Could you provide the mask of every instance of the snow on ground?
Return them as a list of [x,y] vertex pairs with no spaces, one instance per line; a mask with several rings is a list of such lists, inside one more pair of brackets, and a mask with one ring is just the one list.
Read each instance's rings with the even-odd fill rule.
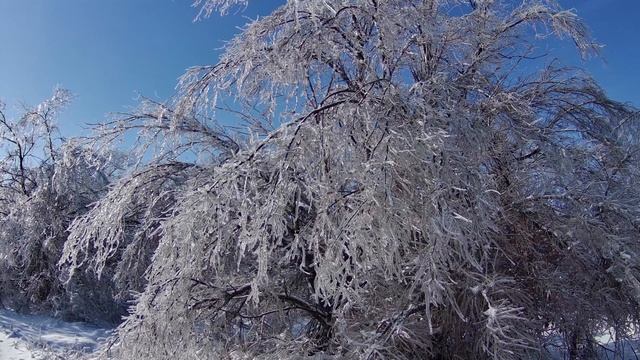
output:
[[76,352],[89,353],[95,350],[100,342],[109,336],[111,330],[98,327],[90,324],[75,322],[67,322],[42,315],[23,315],[7,310],[0,309],[0,360],[34,360],[43,358],[45,352],[64,353]]
[[[110,330],[85,323],[73,322],[68,322],[41,315],[26,315],[18,314],[12,311],[0,309],[0,360],[34,360],[69,359],[69,354],[92,353],[110,334]],[[615,348],[611,342],[611,334],[606,334],[599,338],[600,346],[599,351],[600,359],[640,359],[639,342],[634,341],[621,344],[617,351],[617,356],[614,356]],[[566,354],[557,350],[555,346],[548,347],[550,357],[555,360],[566,359]]]
[[7,334],[0,332],[0,359],[5,360],[34,360],[31,352],[28,348],[24,341],[16,339],[11,337]]

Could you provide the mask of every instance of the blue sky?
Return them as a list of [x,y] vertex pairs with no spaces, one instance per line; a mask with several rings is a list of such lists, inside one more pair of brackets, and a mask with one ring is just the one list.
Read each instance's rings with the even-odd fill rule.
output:
[[65,136],[82,134],[82,123],[103,121],[106,114],[113,111],[122,111],[135,106],[137,94],[163,100],[172,95],[179,76],[190,66],[215,63],[221,46],[238,31],[237,27],[247,23],[246,17],[254,18],[259,14],[265,14],[280,1],[260,1],[263,5],[252,6],[240,14],[222,17],[217,16],[198,22],[193,21],[198,11],[191,7],[191,0],[0,0],[0,99],[11,105],[23,100],[26,104],[36,104],[48,97],[57,85],[71,90],[77,97],[60,119]]
[[[238,31],[237,27],[245,23],[247,18],[266,14],[283,0],[255,0],[244,13],[224,17],[216,16],[200,22],[192,22],[197,10],[190,7],[190,0],[0,0],[0,98],[11,105],[21,101],[34,105],[49,96],[57,84],[70,90],[78,96],[61,118],[63,132],[67,136],[80,135],[82,123],[102,121],[108,112],[125,110],[135,105],[136,94],[164,100],[173,94],[177,78],[190,66],[215,63],[221,46]],[[640,39],[640,0],[560,0],[563,6],[576,9],[581,17],[585,19],[596,39],[606,45],[603,52],[605,62],[598,59],[581,64],[588,69],[613,98],[640,106]],[[580,64],[569,42],[561,42],[556,51],[563,60],[575,64]]]
[[564,8],[573,8],[586,23],[596,41],[603,45],[602,58],[581,63],[574,53],[569,42],[562,42],[563,48],[559,52],[560,59],[569,61],[576,65],[586,68],[590,74],[594,77],[613,99],[630,103],[640,108],[640,0],[558,0]]

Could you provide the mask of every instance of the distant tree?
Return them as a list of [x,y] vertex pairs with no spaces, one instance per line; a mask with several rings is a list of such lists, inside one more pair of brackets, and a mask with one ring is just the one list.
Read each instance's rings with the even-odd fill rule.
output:
[[[598,49],[577,17],[550,1],[366,0],[291,1],[243,29],[228,45],[218,65],[193,68],[183,77],[177,99],[169,105],[147,103],[139,113],[126,115],[100,129],[98,139],[110,141],[130,130],[139,129],[140,170],[125,178],[85,216],[74,223],[62,260],[73,271],[87,265],[99,273],[118,267],[145,277],[144,288],[105,355],[123,359],[266,358],[424,359],[515,359],[544,357],[546,345],[560,335],[571,359],[593,357],[597,334],[612,327],[618,340],[630,336],[639,324],[640,267],[638,167],[638,111],[609,99],[593,80],[580,71],[559,66],[536,50],[547,36],[568,37],[585,57]],[[127,238],[126,225],[138,208],[136,218],[156,235]],[[206,16],[216,9],[224,12],[246,1],[196,1]],[[121,253],[143,248],[140,267],[131,255],[123,268]],[[233,118],[247,129],[228,126]]]
[[[95,280],[92,284],[86,277],[83,285],[71,291],[71,287],[65,288],[58,264],[67,235],[67,228],[73,219],[86,211],[105,191],[114,169],[106,159],[99,158],[95,152],[73,141],[63,140],[58,133],[56,122],[58,114],[69,103],[71,96],[67,90],[57,89],[51,98],[34,107],[25,107],[23,113],[15,120],[10,119],[0,108],[1,147],[4,152],[0,160],[0,184],[1,190],[0,215],[0,300],[3,305],[22,311],[49,311],[62,315],[82,318],[88,315],[86,307],[75,305],[78,289],[98,287]],[[114,313],[112,297],[103,299],[103,304],[109,304],[108,309],[93,309],[91,320]],[[85,302],[92,298],[87,291],[82,297]],[[99,285],[102,292],[110,283],[103,283]]]
[[[57,89],[51,98],[34,107],[24,107],[23,112],[17,119],[9,119],[2,106],[0,110],[1,145],[4,153],[0,163],[0,179],[2,190],[0,213],[2,214],[2,230],[1,234],[3,279],[1,295],[3,303],[7,303],[13,307],[22,307],[29,303],[43,301],[51,293],[56,293],[56,289],[51,289],[52,283],[51,265],[56,269],[55,262],[43,260],[48,255],[42,247],[43,241],[48,237],[64,233],[65,227],[55,229],[56,224],[45,224],[46,219],[30,218],[27,214],[34,215],[32,211],[27,209],[33,205],[36,207],[49,206],[33,199],[43,194],[39,191],[40,182],[45,181],[46,173],[53,169],[54,158],[53,145],[56,130],[53,122],[58,113],[69,103],[71,96],[67,90]],[[36,242],[29,241],[34,234],[39,238]]]
[[4,105],[0,104],[0,132],[2,141],[1,145],[5,153],[0,166],[0,181],[2,181],[2,188],[11,193],[19,193],[25,196],[29,196],[32,190],[37,187],[36,175],[32,170],[35,164],[42,162],[55,163],[54,145],[57,128],[54,123],[55,118],[60,110],[64,108],[70,101],[71,95],[67,90],[57,89],[51,98],[35,107],[24,109],[24,113],[16,120],[7,119],[4,109]]

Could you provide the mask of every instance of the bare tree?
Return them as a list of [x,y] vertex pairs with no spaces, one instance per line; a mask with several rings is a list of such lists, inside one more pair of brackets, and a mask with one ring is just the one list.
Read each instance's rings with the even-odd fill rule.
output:
[[[164,182],[179,173],[181,179],[159,217],[154,215],[154,251],[144,256],[145,286],[105,355],[121,358],[297,358],[301,357],[363,359],[469,358],[514,359],[542,356],[550,335],[560,335],[573,359],[592,356],[596,334],[613,326],[618,340],[630,335],[639,322],[638,203],[638,112],[611,99],[582,71],[564,68],[540,55],[536,45],[548,36],[569,37],[585,57],[598,49],[577,17],[550,1],[522,1],[348,0],[290,1],[262,19],[254,21],[230,42],[218,65],[191,68],[183,78],[175,102],[122,119],[103,129],[98,137],[111,139],[138,125],[142,130],[141,149],[160,148],[162,155],[147,161],[85,216],[74,223],[62,260],[74,270],[87,266],[104,273],[118,263],[125,248],[144,246],[145,236],[125,242],[124,219],[141,198],[146,210],[165,195]],[[226,11],[243,1],[197,1],[206,15],[216,9]],[[225,126],[230,117],[246,126],[247,131]],[[206,156],[184,157],[184,148]]]

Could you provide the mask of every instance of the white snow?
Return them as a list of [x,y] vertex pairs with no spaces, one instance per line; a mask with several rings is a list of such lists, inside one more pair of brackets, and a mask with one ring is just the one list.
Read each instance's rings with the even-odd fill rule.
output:
[[0,359],[5,360],[34,360],[32,353],[24,342],[18,339],[11,337],[7,334],[0,332]]
[[87,353],[94,351],[98,346],[100,342],[105,340],[110,335],[110,330],[98,327],[90,324],[75,322],[68,322],[41,315],[22,315],[9,310],[0,310],[0,360],[34,360],[43,358],[45,352],[64,353],[78,352]]
[[[26,315],[18,314],[12,311],[0,309],[0,360],[40,360],[51,359],[51,353],[58,355],[55,359],[66,359],[65,354],[92,353],[110,334],[110,329],[101,328],[90,324],[77,322],[68,322],[41,315]],[[614,349],[612,342],[612,336],[610,332],[601,336],[598,340],[602,346],[600,355],[602,359],[608,359]],[[636,341],[622,344],[622,359],[636,359],[636,351],[632,348],[637,348],[638,343]],[[557,351],[556,346],[548,348],[552,359],[564,359],[566,354]],[[307,323],[301,322],[294,325],[294,333]]]

